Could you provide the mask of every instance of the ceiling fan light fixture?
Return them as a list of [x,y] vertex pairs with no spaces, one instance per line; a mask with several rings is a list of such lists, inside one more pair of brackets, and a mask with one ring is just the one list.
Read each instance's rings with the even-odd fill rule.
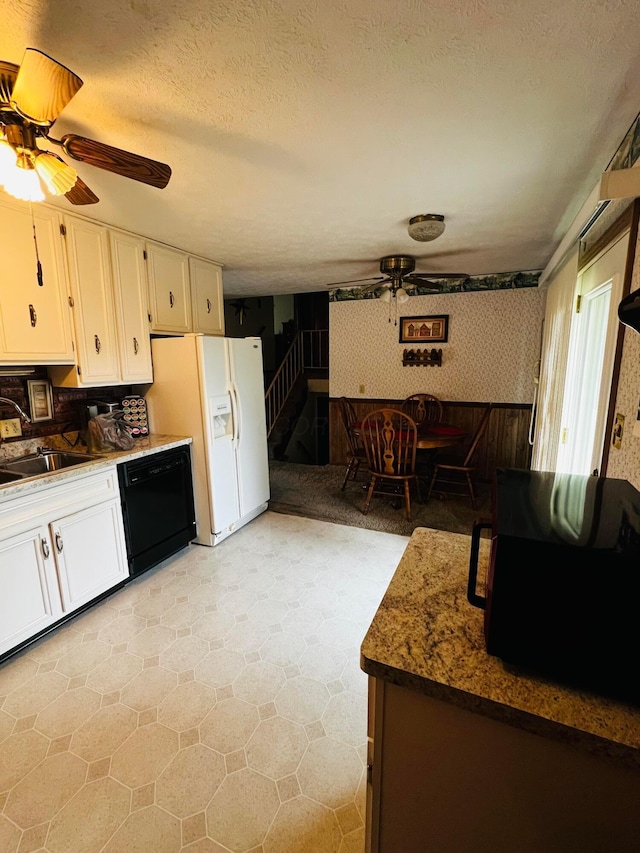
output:
[[416,241],[425,242],[431,241],[441,236],[445,229],[444,216],[436,214],[426,214],[412,217],[409,222],[408,231],[410,237]]
[[4,138],[0,137],[0,185],[4,185],[8,176],[16,167],[16,152],[10,144]]
[[43,152],[38,154],[35,160],[35,170],[44,183],[50,193],[54,195],[63,195],[70,191],[76,183],[78,178],[76,170],[67,164],[57,156],[48,152]]
[[381,302],[388,303],[391,301],[391,293],[389,289],[385,288],[381,294],[379,298]]
[[404,304],[409,300],[409,296],[407,292],[401,287],[396,291],[395,295],[398,304]]
[[37,175],[29,156],[25,153],[20,153],[17,158],[13,168],[8,170],[3,175],[4,188],[10,195],[21,200],[35,202],[44,201],[45,197]]

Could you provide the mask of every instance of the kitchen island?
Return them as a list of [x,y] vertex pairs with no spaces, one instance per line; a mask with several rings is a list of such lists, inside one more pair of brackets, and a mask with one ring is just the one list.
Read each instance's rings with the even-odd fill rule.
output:
[[[482,612],[467,603],[466,592],[470,537],[418,527],[413,534],[361,647],[361,667],[369,676],[367,850],[376,853],[582,853],[640,850],[640,708],[547,680],[485,653]],[[483,540],[480,564],[487,566],[489,541]]]

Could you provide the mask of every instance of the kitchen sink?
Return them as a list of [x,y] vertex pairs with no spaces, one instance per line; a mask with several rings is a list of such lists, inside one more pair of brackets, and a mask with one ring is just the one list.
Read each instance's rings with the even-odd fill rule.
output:
[[0,469],[0,485],[16,481],[24,478],[25,475],[20,473],[15,472],[5,471]]
[[86,462],[103,458],[102,456],[70,451],[52,451],[44,450],[42,452],[7,461],[0,465],[0,483],[5,483],[13,480],[60,470],[82,464]]

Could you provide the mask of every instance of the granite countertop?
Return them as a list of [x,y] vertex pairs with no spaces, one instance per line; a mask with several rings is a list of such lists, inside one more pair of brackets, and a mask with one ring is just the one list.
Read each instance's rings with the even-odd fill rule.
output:
[[[546,680],[488,654],[485,649],[483,629],[484,612],[468,604],[466,593],[470,546],[470,536],[418,527],[414,532],[362,644],[361,667],[368,674],[538,735],[556,739],[635,768],[640,768],[640,708]],[[489,541],[481,540],[480,567],[488,566]]]
[[[82,475],[92,474],[111,466],[191,443],[191,437],[152,434],[147,437],[136,439],[135,445],[131,450],[119,451],[102,451],[93,455],[100,455],[99,459],[88,461],[79,465],[23,479],[0,485],[0,500],[11,498],[42,487],[47,486]],[[51,436],[45,438],[20,442],[15,442],[0,448],[0,467],[4,460],[36,452],[36,445],[53,449],[89,453],[85,446],[71,446],[60,436]]]

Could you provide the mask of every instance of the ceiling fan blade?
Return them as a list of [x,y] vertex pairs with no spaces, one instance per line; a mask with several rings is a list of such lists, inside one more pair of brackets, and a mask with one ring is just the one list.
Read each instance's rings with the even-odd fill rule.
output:
[[361,288],[361,293],[365,294],[376,291],[380,288],[386,288],[392,283],[392,279],[386,278],[374,283]]
[[78,177],[74,186],[65,195],[68,201],[75,205],[84,205],[97,203],[99,199],[82,180]]
[[418,280],[423,279],[434,280],[451,278],[452,279],[462,279],[470,277],[467,273],[455,273],[433,272],[431,273],[415,273],[405,276],[405,280]]
[[331,287],[347,284],[362,282],[366,282],[371,281],[380,283],[386,279],[383,277],[368,277],[363,279],[343,281],[330,283],[324,286]]
[[155,187],[161,189],[167,186],[172,173],[170,167],[166,164],[83,137],[73,134],[67,134],[60,141],[65,152],[72,158],[88,164]]
[[13,89],[19,66],[6,61],[0,61],[0,105],[5,106],[9,106]]
[[63,109],[83,85],[83,81],[71,71],[47,55],[33,48],[27,48],[13,87],[11,98],[11,106],[22,116],[35,124],[48,126],[53,123]]

